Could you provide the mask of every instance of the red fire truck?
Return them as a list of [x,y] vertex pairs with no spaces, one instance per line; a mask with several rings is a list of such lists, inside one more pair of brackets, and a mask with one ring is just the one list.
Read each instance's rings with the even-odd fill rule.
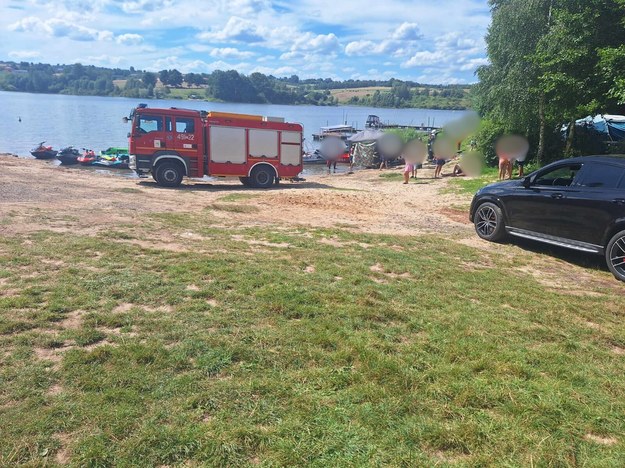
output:
[[150,108],[145,104],[140,104],[125,121],[132,121],[132,127],[129,138],[130,167],[140,175],[151,174],[159,185],[169,187],[179,186],[184,176],[201,178],[205,175],[221,177],[232,176],[238,177],[245,186],[268,188],[282,179],[296,179],[302,170],[302,125],[287,123],[281,118],[203,111],[175,108]]

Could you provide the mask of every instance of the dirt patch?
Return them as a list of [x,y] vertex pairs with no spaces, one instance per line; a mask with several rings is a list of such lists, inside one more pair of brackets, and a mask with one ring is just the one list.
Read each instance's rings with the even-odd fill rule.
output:
[[122,303],[115,307],[112,311],[113,314],[125,313],[129,311],[134,307],[138,307],[134,304],[130,303]]
[[20,290],[16,289],[3,289],[5,290],[0,290],[0,297],[16,297],[20,295]]
[[604,437],[590,433],[588,433],[583,437],[587,440],[601,445],[604,445],[608,446],[616,444],[618,441],[616,438],[612,437]]
[[69,463],[71,454],[69,447],[72,438],[70,434],[63,433],[59,433],[54,436],[59,440],[60,447],[57,451],[55,455],[55,462],[60,465],[66,465]]
[[116,336],[130,338],[136,337],[139,334],[133,331],[122,332],[121,327],[117,328],[111,327],[98,327],[98,330],[108,335],[112,336]]
[[82,324],[82,317],[86,312],[82,310],[77,310],[67,314],[65,319],[58,323],[62,328],[66,329],[75,330],[80,328]]
[[451,452],[439,450],[432,453],[432,457],[444,463],[448,463],[453,464],[460,463],[467,460],[470,455],[462,454],[455,454]]
[[582,321],[583,325],[594,330],[599,331],[603,333],[607,333],[607,332],[606,328],[601,325],[591,321]]
[[625,348],[615,345],[614,344],[611,348],[611,350],[614,354],[619,355],[625,355]]
[[305,267],[304,270],[305,273],[314,273],[315,271],[315,267],[313,265],[309,265]]
[[411,273],[405,272],[400,274],[386,271],[382,265],[378,263],[370,267],[370,271],[382,274],[390,278],[396,279],[399,278],[409,278],[413,276],[409,274]]
[[318,241],[321,244],[329,245],[333,247],[342,247],[344,244],[339,240],[335,238],[323,238]]
[[63,392],[63,387],[59,384],[55,384],[49,388],[46,393],[47,396],[54,396],[59,394]]
[[51,369],[58,369],[59,365],[63,358],[63,352],[71,347],[63,348],[58,348],[54,349],[46,348],[35,347],[33,350],[36,358],[41,361],[52,362]]
[[471,223],[468,217],[468,211],[457,210],[450,208],[445,207],[440,209],[440,213],[455,222],[462,224],[466,224],[471,225]]

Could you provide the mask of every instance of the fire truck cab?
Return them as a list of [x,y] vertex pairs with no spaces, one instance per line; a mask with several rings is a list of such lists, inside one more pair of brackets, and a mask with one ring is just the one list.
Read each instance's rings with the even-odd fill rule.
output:
[[160,186],[175,187],[180,185],[184,177],[201,178],[206,175],[220,177],[237,176],[245,186],[268,188],[282,179],[296,179],[302,170],[302,125],[284,122],[284,119],[252,115],[210,112],[175,108],[150,108],[141,103],[126,120],[133,122],[129,136],[130,166],[140,175],[151,174]]

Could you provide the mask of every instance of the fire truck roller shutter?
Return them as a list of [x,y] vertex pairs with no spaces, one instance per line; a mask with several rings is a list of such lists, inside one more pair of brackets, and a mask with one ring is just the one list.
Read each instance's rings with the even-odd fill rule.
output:
[[278,158],[278,132],[275,130],[269,130],[249,129],[249,156],[255,158],[263,157],[270,158]]
[[247,162],[246,147],[245,128],[233,127],[228,127],[210,126],[210,158],[211,162],[222,163],[245,164]]
[[283,131],[281,141],[281,156],[280,161],[282,165],[300,165],[302,160],[302,150],[301,152],[302,134],[299,132],[295,132]]

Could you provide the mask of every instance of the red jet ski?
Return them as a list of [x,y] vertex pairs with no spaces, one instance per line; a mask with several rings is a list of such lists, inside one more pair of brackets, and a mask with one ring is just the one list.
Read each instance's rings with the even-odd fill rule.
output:
[[83,155],[79,156],[76,160],[82,165],[91,165],[98,160],[95,153],[93,150],[83,148],[84,152]]

